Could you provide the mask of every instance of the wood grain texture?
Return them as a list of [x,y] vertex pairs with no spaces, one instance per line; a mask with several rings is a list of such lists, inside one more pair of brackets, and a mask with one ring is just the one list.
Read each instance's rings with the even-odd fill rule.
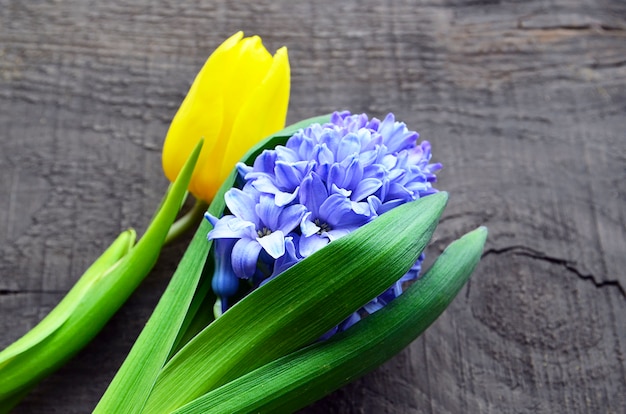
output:
[[[160,167],[160,148],[170,120],[206,56],[226,37],[238,30],[261,35],[270,51],[287,44],[292,66],[292,93],[289,122],[341,108],[383,117],[390,110],[432,143],[436,160],[445,163],[438,187],[449,191],[452,198],[430,249],[430,258],[460,234],[484,223],[491,229],[486,253],[470,284],[435,324],[402,353],[377,370],[302,411],[308,413],[622,413],[626,404],[626,2],[605,0],[501,1],[477,0],[294,2],[284,0],[236,1],[34,1],[0,0],[0,349],[33,327],[55,304],[118,232],[131,225],[143,231],[167,184]],[[80,413],[92,410],[157,302],[185,247],[186,240],[165,249],[154,271],[96,339],[69,364],[43,382],[16,408],[15,413]]]

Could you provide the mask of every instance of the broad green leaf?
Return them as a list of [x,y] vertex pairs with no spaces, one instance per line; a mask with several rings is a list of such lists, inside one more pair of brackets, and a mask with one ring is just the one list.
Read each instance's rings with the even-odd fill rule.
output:
[[311,343],[371,299],[384,291],[410,269],[429,240],[447,201],[447,194],[442,192],[397,207],[348,235],[335,241],[249,294],[193,339],[169,361],[159,376],[144,409],[146,413],[170,412],[211,390],[262,365]]
[[179,330],[176,338],[170,350],[168,360],[190,340],[195,335],[211,323],[214,319],[213,312],[205,312],[204,309],[210,309],[216,297],[211,288],[211,281],[214,270],[213,260],[207,260],[204,267],[201,272],[200,278],[197,287]]
[[167,233],[178,212],[199,153],[200,144],[188,161],[175,183],[171,186],[158,212],[141,240],[118,261],[105,271],[100,272],[85,284],[79,283],[80,295],[72,293],[73,304],[64,303],[59,314],[64,320],[55,330],[33,348],[6,362],[2,367],[0,378],[0,407],[5,399],[15,400],[15,395],[31,386],[45,376],[59,367],[77,352],[94,337],[131,294],[151,269],[156,261]]
[[[97,281],[111,269],[133,246],[135,239],[135,230],[129,229],[121,234],[97,260],[91,265],[74,286],[56,307],[38,324],[23,336],[0,353],[0,413],[7,412],[23,398],[38,381],[62,364],[65,360],[71,357],[72,348],[67,348],[61,353],[52,356],[48,361],[48,366],[32,365],[50,352],[46,349],[55,346],[49,344],[53,335],[70,319],[81,302],[89,299],[89,292]],[[74,347],[81,347],[78,342]],[[72,339],[66,338],[71,343]]]
[[486,228],[479,228],[452,243],[436,261],[431,269],[405,292],[381,310],[363,320],[348,330],[338,334],[327,341],[318,343],[274,361],[218,388],[177,410],[174,414],[225,413],[283,413],[292,412],[305,406],[370,371],[390,358],[419,336],[445,309],[452,301],[470,276],[479,261],[487,233]]
[[[207,221],[202,221],[167,288],[154,311],[123,364],[97,406],[94,413],[129,413],[140,412],[152,389],[158,375],[171,353],[186,336],[188,327],[194,328],[194,318],[197,310],[210,292],[206,289],[197,292],[198,286],[202,284],[201,279],[212,243],[207,241],[206,237],[211,228]],[[272,135],[254,147],[241,159],[249,164],[265,149],[284,143],[297,130],[316,122],[327,122],[331,116],[327,115],[302,121]],[[219,216],[223,213],[225,206],[224,193],[233,186],[236,178],[236,169],[220,188],[209,208],[211,214]]]
[[[64,298],[59,303],[41,322],[23,336],[0,353],[0,375],[2,367],[18,355],[31,349],[51,335],[65,323],[75,309],[87,294],[94,283],[131,249],[134,244],[136,235],[134,229],[130,229],[121,233],[118,237],[105,251],[85,272]],[[1,386],[5,382],[0,380],[0,395],[2,394]]]

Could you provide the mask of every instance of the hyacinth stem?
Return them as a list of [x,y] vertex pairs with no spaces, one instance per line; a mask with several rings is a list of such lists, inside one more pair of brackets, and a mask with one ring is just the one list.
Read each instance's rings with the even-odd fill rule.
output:
[[194,204],[188,212],[173,223],[165,239],[164,245],[169,244],[177,239],[191,229],[197,227],[202,219],[208,207],[207,203],[196,198]]

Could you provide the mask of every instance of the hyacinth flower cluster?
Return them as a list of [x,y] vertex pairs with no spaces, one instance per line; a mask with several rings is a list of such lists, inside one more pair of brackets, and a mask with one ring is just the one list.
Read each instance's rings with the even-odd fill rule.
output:
[[[208,209],[208,219],[201,223],[159,303],[125,361],[94,411],[193,414],[209,412],[294,412],[379,366],[413,341],[445,310],[467,281],[480,258],[488,230],[479,228],[451,243],[415,283],[402,283],[416,277],[421,255],[436,228],[449,196],[432,188],[439,165],[430,163],[430,147],[390,115],[382,121],[343,112],[303,120],[271,135],[249,150],[219,189]],[[212,283],[219,296],[214,316],[209,309],[215,300]],[[355,325],[362,314],[374,313]]]
[[[41,378],[57,368],[90,340],[131,293],[155,263],[162,246],[182,234],[208,207],[207,220],[203,219],[171,280],[131,351],[93,412],[98,413],[124,412],[193,414],[209,412],[294,412],[380,365],[414,340],[444,311],[467,281],[480,258],[488,230],[479,228],[452,243],[416,283],[404,283],[418,278],[425,249],[449,197],[433,188],[440,165],[431,163],[430,145],[389,114],[383,121],[345,112],[307,119],[272,133],[284,124],[289,90],[289,65],[284,47],[271,57],[257,37],[245,39],[240,32],[227,40],[213,53],[197,77],[169,129],[163,152],[164,173],[173,183],[146,232],[136,244],[134,230],[125,231],[86,272],[59,305],[38,326],[0,353],[0,413],[8,412]],[[192,210],[174,222],[187,190],[198,199]],[[211,283],[217,295],[216,320],[206,308],[216,298],[208,288]],[[376,313],[348,330],[362,315]],[[231,168],[243,154],[237,172]]]
[[[219,299],[216,313],[224,312],[233,304],[231,300],[241,288],[256,288],[333,241],[357,229],[397,206],[438,192],[433,186],[440,163],[431,163],[431,147],[428,141],[418,142],[419,136],[389,114],[381,121],[363,114],[353,115],[348,112],[335,112],[327,124],[314,124],[298,131],[282,146],[263,151],[251,167],[239,162],[237,167],[243,182],[240,188],[232,188],[225,195],[225,201],[230,213],[219,219],[209,214],[205,215],[214,227],[207,238],[215,241],[215,271],[211,285]],[[344,330],[358,321],[362,315],[377,311],[402,293],[405,283],[418,278],[423,254],[408,273],[329,333]]]

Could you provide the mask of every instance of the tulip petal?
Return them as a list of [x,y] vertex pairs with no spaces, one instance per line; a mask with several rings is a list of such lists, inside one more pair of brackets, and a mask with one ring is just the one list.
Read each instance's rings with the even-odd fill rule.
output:
[[[217,189],[226,176],[218,174],[222,167],[223,157],[235,120],[240,109],[254,92],[255,86],[261,84],[270,70],[272,63],[272,57],[263,46],[258,36],[243,39],[243,32],[238,32],[220,45],[210,56],[196,77],[186,97],[174,118],[167,135],[163,152],[163,168],[168,179],[173,181],[193,148],[200,138],[205,138],[205,143],[189,187],[190,192],[198,198],[210,202]],[[229,171],[235,165],[233,163],[223,168]],[[255,142],[267,135],[263,132]]]
[[263,45],[260,36],[253,36],[251,37],[242,39],[237,46],[237,52],[235,66],[225,66],[221,68],[222,72],[221,77],[224,87],[224,91],[223,96],[227,110],[225,114],[225,118],[230,126],[233,124],[240,110],[250,97],[255,89],[261,84],[267,75],[272,65],[273,60],[271,55]]
[[[217,93],[224,101],[223,127],[211,157],[211,165],[213,169],[211,178],[213,182],[211,185],[217,188],[230,172],[234,166],[250,147],[269,134],[281,128],[284,124],[266,133],[259,130],[254,134],[256,138],[252,141],[248,141],[243,150],[234,159],[225,159],[224,154],[232,140],[246,140],[244,136],[233,133],[234,125],[242,109],[262,83],[271,69],[273,61],[271,55],[264,47],[258,35],[242,39],[224,54],[224,61],[212,66],[211,76],[214,82],[212,93]],[[271,116],[271,108],[260,108],[260,113]],[[250,129],[257,130],[253,120],[248,120]]]
[[227,176],[234,165],[249,148],[266,136],[282,128],[285,122],[289,97],[290,83],[290,69],[288,59],[287,50],[284,46],[275,53],[272,64],[261,84],[257,87],[239,112],[233,126],[230,139],[228,141],[219,176],[223,179]]
[[215,170],[214,166],[207,162],[208,155],[213,151],[217,137],[222,126],[222,115],[223,107],[221,101],[215,97],[210,96],[202,101],[198,98],[195,82],[171,123],[164,143],[162,157],[162,164],[165,175],[172,182],[176,179],[185,161],[199,140],[204,137],[205,143],[202,150],[192,178],[189,185],[189,191],[198,198],[208,202],[213,198],[207,195],[201,178],[212,174],[210,170]]
[[215,183],[216,179],[210,179],[215,175],[216,167],[209,159],[215,150],[223,125],[223,118],[224,107],[220,83],[213,76],[215,68],[230,64],[233,49],[243,36],[243,32],[238,32],[220,45],[207,60],[197,75],[179,109],[173,119],[167,134],[163,148],[162,161],[164,171],[167,178],[173,182],[177,176],[185,161],[200,138],[204,138],[204,144],[189,187],[190,192],[196,197],[205,201],[210,202],[219,182]]

